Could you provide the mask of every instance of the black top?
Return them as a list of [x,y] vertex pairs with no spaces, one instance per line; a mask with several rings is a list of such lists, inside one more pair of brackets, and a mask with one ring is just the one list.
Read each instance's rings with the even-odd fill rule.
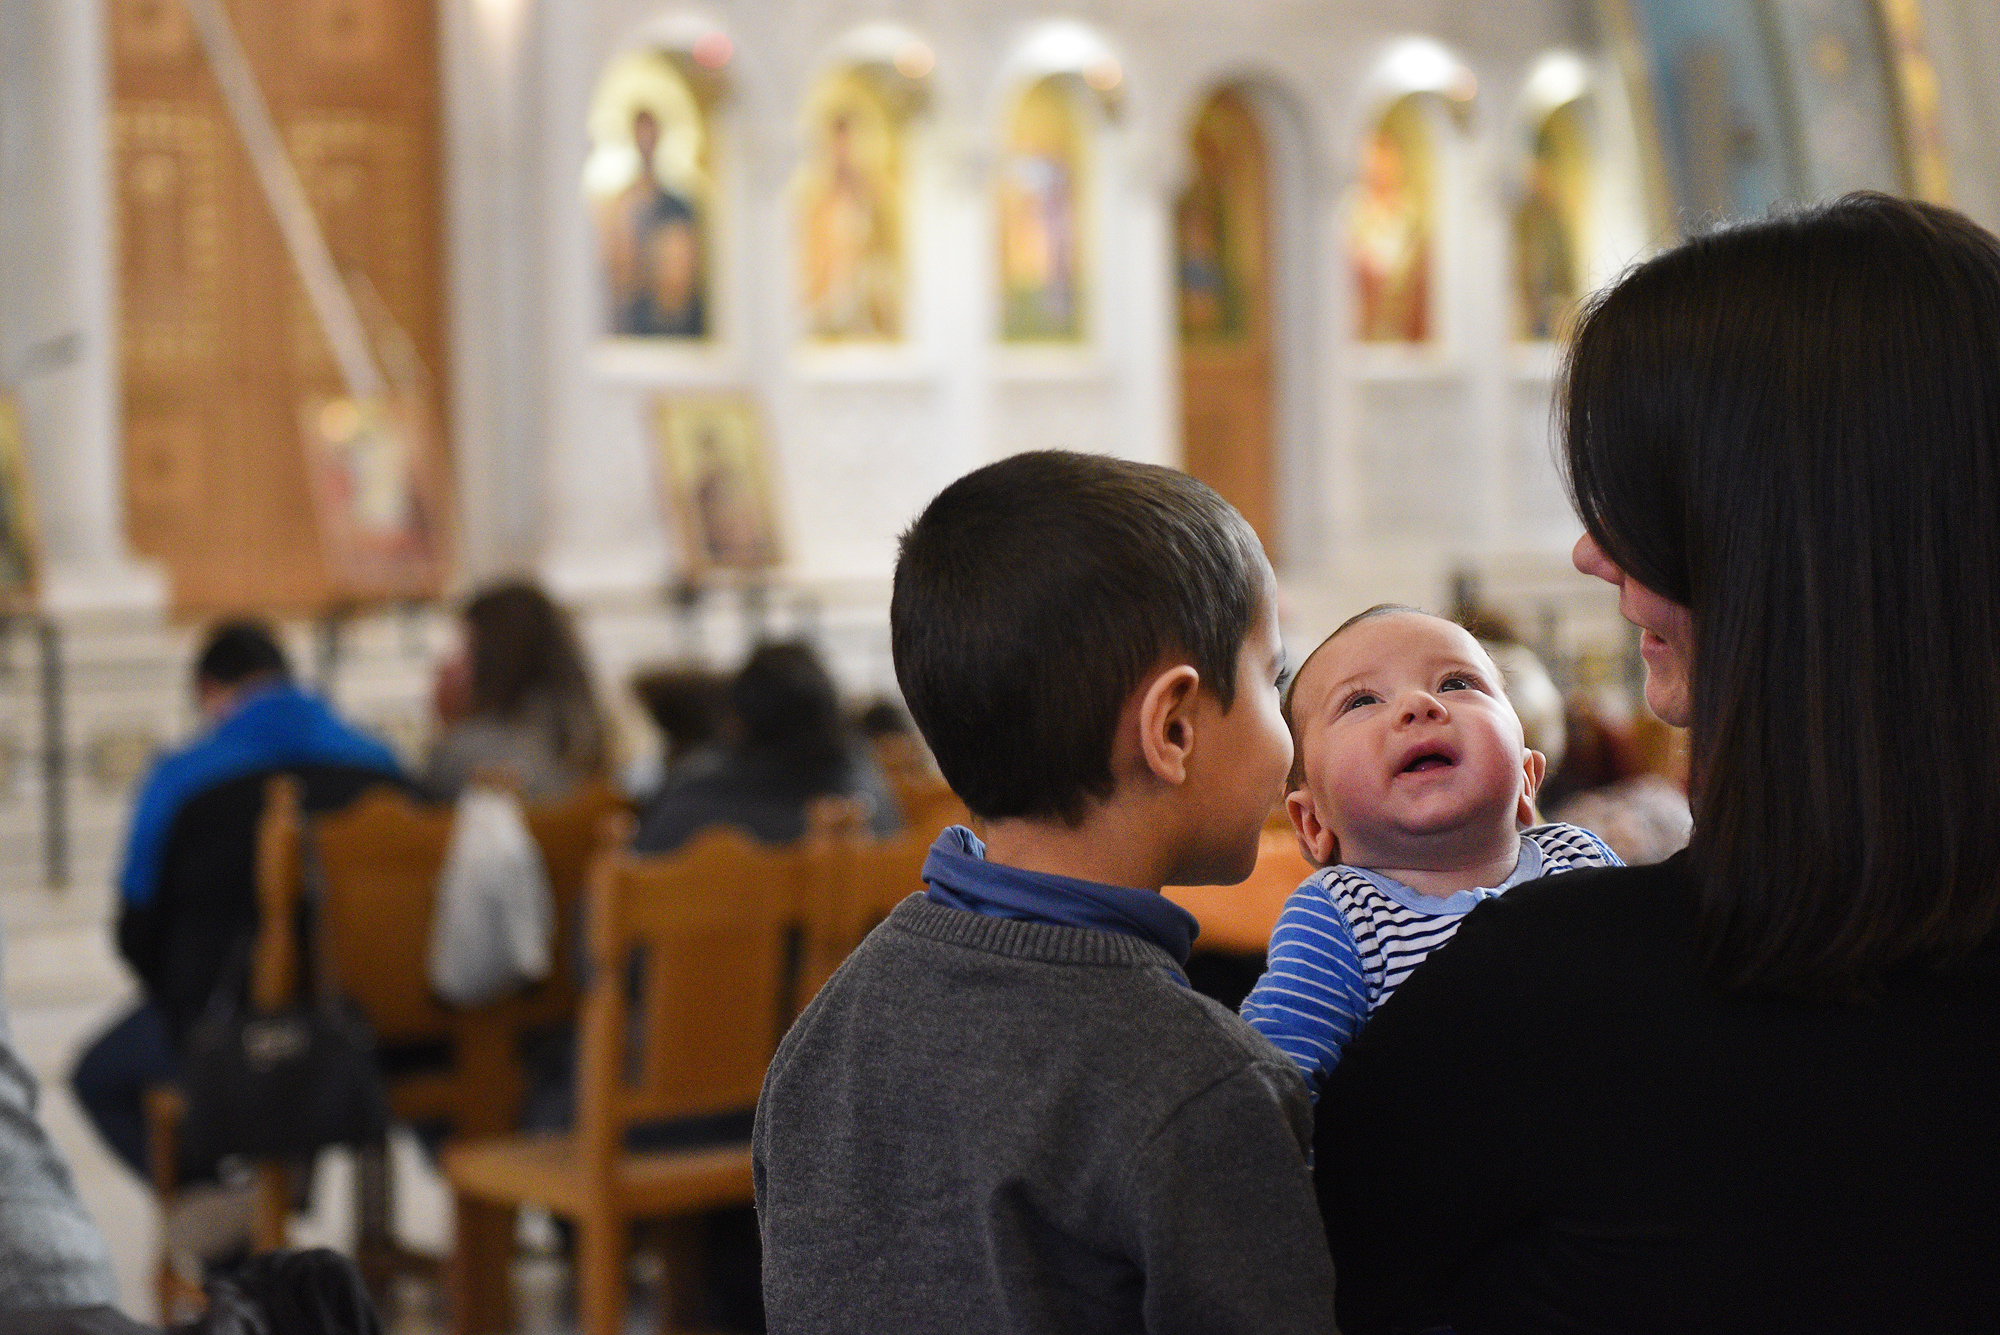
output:
[[261,771],[220,783],[189,800],[173,820],[162,862],[157,891],[144,906],[122,905],[117,929],[119,949],[145,986],[149,999],[160,1008],[178,1041],[205,1009],[239,943],[257,931],[256,844],[268,782],[275,773],[291,773],[300,780],[302,812],[313,815],[344,807],[367,788],[382,785],[408,791],[408,784],[379,770],[340,764],[308,764],[277,771]]
[[2000,1330],[2000,949],[1990,948],[1949,974],[1902,978],[1879,1003],[1842,1005],[1723,996],[1703,980],[1694,951],[1694,891],[1682,856],[1656,867],[1575,871],[1521,886],[1473,910],[1452,940],[1414,973],[1350,1046],[1319,1102],[1316,1179],[1336,1261],[1338,1319],[1347,1335],[1423,1330],[1445,1322],[1461,1335],[1498,1331],[1849,1332]]
[[878,768],[859,748],[848,748],[845,754],[814,770],[802,770],[796,761],[770,750],[746,745],[691,759],[672,773],[659,793],[647,803],[633,840],[634,850],[645,853],[671,853],[701,830],[714,826],[731,826],[766,844],[783,845],[797,841],[806,833],[807,807],[814,797],[832,795],[864,798],[869,808],[871,830],[880,837],[894,832],[901,826],[901,813]]

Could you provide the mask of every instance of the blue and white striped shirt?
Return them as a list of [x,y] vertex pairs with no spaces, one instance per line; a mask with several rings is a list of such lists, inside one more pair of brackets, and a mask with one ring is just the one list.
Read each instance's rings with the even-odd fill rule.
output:
[[1340,864],[1322,868],[1304,881],[1288,899],[1271,938],[1266,971],[1242,1006],[1242,1017],[1299,1065],[1316,1102],[1320,1086],[1366,1019],[1432,951],[1449,939],[1469,910],[1521,882],[1580,867],[1622,865],[1599,837],[1577,826],[1557,823],[1522,831],[1520,856],[1512,874],[1498,887],[1464,890],[1442,898],[1427,897],[1376,871]]

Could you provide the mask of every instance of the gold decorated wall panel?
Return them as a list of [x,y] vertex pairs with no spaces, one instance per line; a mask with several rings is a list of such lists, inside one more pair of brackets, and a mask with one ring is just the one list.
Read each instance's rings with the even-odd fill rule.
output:
[[[321,541],[301,424],[304,405],[342,389],[338,372],[181,0],[106,0],[111,37],[123,372],[125,509],[131,543],[169,570],[176,610],[191,616],[238,610],[313,613],[352,600]],[[440,395],[446,377],[441,154],[435,5],[426,0],[227,0],[226,5],[279,133],[388,378],[416,389],[419,413],[433,424],[448,421]],[[431,430],[419,444],[427,477],[448,478],[442,431]]]

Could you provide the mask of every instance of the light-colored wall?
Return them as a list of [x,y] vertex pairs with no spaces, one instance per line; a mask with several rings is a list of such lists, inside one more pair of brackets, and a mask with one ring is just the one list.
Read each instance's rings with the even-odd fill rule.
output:
[[[1183,139],[1192,112],[1219,81],[1245,81],[1271,135],[1276,181],[1287,634],[1299,649],[1344,613],[1385,598],[1441,603],[1454,568],[1479,572],[1489,593],[1568,652],[1627,641],[1605,596],[1566,568],[1574,527],[1548,459],[1549,354],[1507,340],[1506,215],[1526,152],[1518,99],[1535,59],[1561,45],[1588,58],[1606,163],[1592,270],[1602,279],[1654,239],[1622,71],[1598,49],[1597,2],[1409,0],[1103,0],[1066,7],[1118,55],[1125,108],[1098,143],[1097,334],[1080,356],[1035,359],[995,346],[991,180],[1020,52],[1046,11],[1014,0],[709,0],[699,12],[733,37],[732,97],[717,129],[723,196],[721,339],[702,355],[640,354],[599,343],[592,239],[579,191],[585,104],[604,63],[686,9],[675,0],[439,0],[444,42],[454,425],[464,581],[535,569],[576,606],[602,681],[636,747],[646,738],[621,684],[636,664],[687,654],[729,663],[760,631],[752,611],[724,593],[682,618],[662,598],[678,567],[675,536],[657,513],[644,407],[662,389],[745,386],[768,407],[795,563],[770,598],[762,629],[816,634],[852,693],[891,688],[884,609],[894,536],[938,486],[976,464],[1031,445],[1069,445],[1170,462],[1178,457],[1170,207],[1189,170]],[[43,886],[40,646],[22,627],[0,634],[0,927],[9,943],[4,997],[43,1076],[60,1078],[77,1043],[128,986],[104,933],[131,772],[149,746],[184,734],[190,632],[163,624],[159,578],[129,558],[119,512],[114,230],[107,179],[101,5],[80,0],[0,0],[0,379],[21,381],[63,655],[71,884]],[[880,18],[904,23],[936,51],[931,108],[912,139],[914,337],[892,355],[817,356],[794,337],[789,186],[803,153],[802,101],[855,25]],[[1392,42],[1432,38],[1473,71],[1480,87],[1463,135],[1447,151],[1441,340],[1416,356],[1351,345],[1342,217]],[[1926,0],[1957,203],[1991,227],[2000,217],[2000,11],[1987,0]],[[341,705],[414,746],[421,737],[430,669],[452,635],[448,615],[376,616],[346,629]],[[126,1223],[144,1210],[58,1097],[51,1115],[68,1152],[94,1167],[85,1189],[102,1219]],[[148,1232],[125,1227],[119,1255],[138,1312]],[[311,627],[289,628],[301,664],[316,657]]]
[[[1384,596],[1439,603],[1452,570],[1484,570],[1491,588],[1604,634],[1603,604],[1564,572],[1574,529],[1548,461],[1546,407],[1551,358],[1508,342],[1506,222],[1526,146],[1518,99],[1533,61],[1556,46],[1578,50],[1593,66],[1613,249],[1595,268],[1608,274],[1648,242],[1620,75],[1572,4],[1548,0],[1497,7],[1448,4],[1102,3],[1071,10],[1122,63],[1122,111],[1098,139],[1095,329],[1077,355],[1028,357],[994,340],[992,181],[1007,100],[1020,88],[1020,58],[1045,16],[1015,3],[715,3],[699,11],[731,36],[730,98],[718,118],[720,334],[708,350],[655,352],[601,342],[593,240],[579,190],[585,109],[599,70],[686,13],[653,0],[596,0],[557,7],[525,0],[446,0],[460,326],[455,391],[469,572],[534,566],[571,601],[629,610],[597,623],[594,635],[620,660],[668,647],[657,619],[639,614],[679,571],[675,533],[660,517],[648,454],[646,406],[661,391],[729,386],[754,391],[769,415],[792,560],[779,583],[818,606],[857,688],[890,687],[880,625],[895,534],[950,477],[1013,450],[1055,444],[1170,462],[1179,459],[1170,208],[1189,171],[1185,131],[1203,97],[1225,80],[1248,83],[1267,122],[1278,167],[1284,576],[1295,636],[1309,639],[1344,611]],[[911,337],[893,350],[815,350],[795,336],[791,184],[805,149],[802,105],[860,23],[900,22],[936,52],[929,107],[911,129]],[[1350,345],[1342,225],[1365,127],[1392,93],[1382,64],[1395,40],[1433,37],[1475,73],[1481,91],[1444,154],[1450,196],[1440,239],[1442,339],[1422,354]],[[719,654],[736,646],[726,610],[702,634]]]

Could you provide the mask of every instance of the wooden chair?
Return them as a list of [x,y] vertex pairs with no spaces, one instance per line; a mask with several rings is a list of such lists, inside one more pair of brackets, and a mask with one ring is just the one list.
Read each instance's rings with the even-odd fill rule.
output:
[[[616,791],[600,783],[557,802],[530,805],[523,812],[549,877],[554,910],[550,976],[521,993],[477,1008],[454,1009],[437,1002],[428,983],[428,954],[438,886],[453,831],[453,807],[419,804],[400,793],[381,789],[314,823],[313,838],[323,873],[322,921],[326,952],[337,985],[366,1015],[382,1048],[411,1050],[433,1045],[448,1050],[447,1060],[424,1069],[384,1072],[391,1112],[406,1122],[444,1124],[451,1139],[502,1134],[516,1127],[526,1086],[518,1049],[523,1033],[573,1018],[579,996],[573,966],[576,913],[596,832],[606,817],[625,808]],[[364,1148],[357,1157],[357,1263],[378,1294],[396,1273],[436,1274],[435,1263],[394,1241],[392,1185],[381,1146]],[[512,1234],[510,1219],[505,1233],[479,1239],[482,1265],[494,1273],[480,1294],[485,1310],[499,1306],[490,1289],[503,1283]]]
[[[751,1150],[747,1142],[702,1149],[637,1152],[626,1149],[626,1134],[633,1126],[751,1109],[783,1021],[783,978],[788,935],[802,894],[807,862],[803,849],[763,849],[731,831],[712,829],[672,856],[646,857],[608,850],[594,863],[589,904],[589,981],[581,1039],[577,1127],[571,1135],[509,1137],[447,1147],[443,1167],[455,1193],[461,1224],[487,1210],[534,1204],[572,1219],[578,1228],[577,1287],[582,1335],[619,1335],[624,1309],[624,1262],[629,1225],[635,1220],[672,1218],[753,1201]],[[494,1327],[472,1325],[474,1305],[461,1296],[453,1318],[459,1335],[484,1335]],[[636,953],[643,965],[636,1000],[628,997],[628,968]],[[454,1267],[454,1288],[462,1295],[471,1277]],[[608,848],[622,848],[625,837],[608,830]]]
[[906,833],[931,841],[946,827],[953,824],[974,825],[973,818],[958,795],[941,778],[931,775],[892,783],[905,823]]
[[924,889],[921,871],[934,835],[910,830],[886,840],[873,840],[859,822],[849,822],[809,848],[809,877],[802,962],[795,995],[795,1010],[801,1010],[864,937],[910,894]]
[[597,832],[606,816],[624,810],[623,800],[606,785],[594,785],[558,802],[527,806],[523,813],[549,875],[554,923],[550,975],[524,992],[481,1007],[456,1009],[439,1004],[428,983],[428,955],[437,886],[451,839],[453,808],[417,804],[401,794],[377,790],[342,812],[318,819],[313,833],[326,884],[322,914],[329,959],[340,989],[362,1008],[384,1048],[450,1041],[452,1057],[449,1068],[391,1081],[390,1105],[399,1118],[448,1121],[454,1135],[497,1133],[512,1129],[518,1115],[523,1080],[513,1049],[521,1030],[574,1016],[579,994],[573,972],[575,921]]
[[[252,951],[250,991],[251,1006],[258,1011],[278,1011],[297,997],[300,975],[295,927],[301,872],[299,852],[300,788],[297,778],[280,774],[269,779],[256,835],[255,876],[260,926]],[[156,1086],[145,1095],[150,1175],[162,1219],[173,1209],[182,1191],[178,1173],[180,1134],[188,1110],[184,1094],[175,1086]],[[252,1249],[259,1253],[287,1246],[291,1176],[283,1163],[264,1163],[256,1167]],[[206,1301],[196,1276],[182,1276],[163,1245],[156,1262],[155,1287],[161,1322],[200,1312]]]

